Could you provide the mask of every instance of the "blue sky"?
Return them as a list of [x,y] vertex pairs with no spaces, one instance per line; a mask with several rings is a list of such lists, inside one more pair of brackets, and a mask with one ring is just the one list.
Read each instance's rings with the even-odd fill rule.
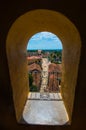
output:
[[50,50],[63,49],[62,44],[60,40],[55,34],[48,32],[41,32],[37,33],[31,37],[29,41],[28,40],[27,50]]

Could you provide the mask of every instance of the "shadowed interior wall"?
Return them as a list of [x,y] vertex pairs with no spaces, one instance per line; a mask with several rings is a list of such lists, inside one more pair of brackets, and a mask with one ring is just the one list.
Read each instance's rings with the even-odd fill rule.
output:
[[81,43],[79,34],[76,28],[66,17],[59,13],[53,11],[45,10],[35,10],[27,13],[18,18],[13,24],[9,31],[7,38],[6,45],[7,54],[9,69],[11,82],[13,93],[13,97],[16,114],[16,115],[18,122],[20,118],[26,101],[29,87],[28,82],[27,68],[26,53],[26,48],[29,38],[33,35],[38,32],[46,31],[51,32],[55,34],[59,37],[63,44],[63,50],[62,69],[63,67],[62,76],[62,90],[61,90],[64,102],[67,109],[70,120],[71,120],[72,111],[73,109],[73,105],[75,90],[76,83],[77,79],[78,67],[79,62],[80,54]]

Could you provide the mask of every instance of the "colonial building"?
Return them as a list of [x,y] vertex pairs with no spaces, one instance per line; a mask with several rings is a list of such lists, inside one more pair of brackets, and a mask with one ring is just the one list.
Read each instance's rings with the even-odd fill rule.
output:
[[36,63],[40,63],[38,62],[42,63],[41,62],[42,57],[40,56],[28,56],[27,59],[28,64]]
[[33,85],[37,86],[38,90],[40,89],[41,79],[41,69],[40,65],[39,65],[35,63],[34,63],[30,65],[28,65],[28,73],[32,73],[31,74],[33,78]]
[[59,83],[61,79],[61,65],[59,64],[52,63],[48,65],[50,66],[49,67],[48,74],[49,72],[48,84],[48,88],[49,92],[55,92],[59,91],[59,84],[61,83]]

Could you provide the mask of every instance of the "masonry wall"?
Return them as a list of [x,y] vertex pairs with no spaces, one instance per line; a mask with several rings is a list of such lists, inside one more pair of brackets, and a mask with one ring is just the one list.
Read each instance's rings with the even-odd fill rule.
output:
[[12,91],[12,96],[14,105],[16,118],[18,122],[19,122],[19,121],[21,118],[22,114],[21,114],[23,111],[27,98],[29,90],[28,72],[27,65],[26,67],[27,61],[26,56],[27,55],[23,54],[22,50],[22,46],[20,46],[21,49],[20,50],[18,45],[17,46],[16,39],[14,39],[12,43],[13,44],[10,44],[6,52],[7,52],[7,58],[9,65],[8,63],[10,70],[9,68],[10,79]]
[[[19,120],[18,117],[20,117],[20,113],[22,116],[22,110],[23,112],[24,105],[27,99],[28,89],[29,89],[28,80],[27,70],[26,53],[26,46],[30,37],[31,33],[37,32],[48,31],[53,32],[61,39],[63,46],[62,74],[62,85],[61,90],[62,88],[62,94],[64,102],[68,112],[69,118],[71,121],[71,115],[72,115],[74,99],[76,83],[77,79],[78,68],[80,56],[81,44],[81,40],[78,32],[76,28],[66,17],[61,14],[57,12],[46,10],[41,9],[43,10],[40,10],[30,11],[18,18],[13,24],[8,33],[6,43],[6,49],[8,62],[10,75],[11,82],[13,93],[13,97],[16,113],[17,120]],[[70,96],[70,100],[69,98]]]

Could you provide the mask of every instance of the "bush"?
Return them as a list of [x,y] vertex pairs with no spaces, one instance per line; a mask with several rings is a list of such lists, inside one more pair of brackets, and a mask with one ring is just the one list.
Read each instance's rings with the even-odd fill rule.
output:
[[29,85],[32,86],[33,80],[33,78],[31,74],[29,72]]
[[37,86],[33,85],[33,78],[31,74],[29,72],[29,83],[30,91],[33,92],[37,92],[38,91]]
[[30,87],[30,91],[33,92],[37,92],[38,91],[37,86],[33,85],[31,86]]

